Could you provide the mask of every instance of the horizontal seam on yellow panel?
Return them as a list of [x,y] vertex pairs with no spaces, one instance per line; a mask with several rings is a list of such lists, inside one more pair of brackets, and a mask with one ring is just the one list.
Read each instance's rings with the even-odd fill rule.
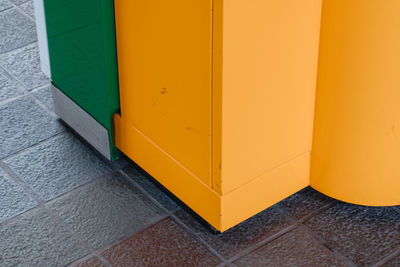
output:
[[301,157],[306,154],[310,154],[312,152],[310,151],[305,151],[307,152],[303,152],[284,162],[261,174],[256,176],[245,183],[244,183],[225,193],[222,193],[222,196],[225,196],[235,191],[248,184],[261,177],[269,174],[270,173],[271,173],[277,169],[283,167],[293,161]]

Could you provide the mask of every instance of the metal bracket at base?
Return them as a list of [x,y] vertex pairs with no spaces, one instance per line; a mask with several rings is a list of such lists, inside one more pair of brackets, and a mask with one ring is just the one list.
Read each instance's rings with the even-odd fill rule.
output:
[[54,103],[54,107],[55,113],[81,136],[91,145],[109,160],[111,160],[110,142],[108,130],[104,127],[83,109],[72,100],[60,90],[53,85],[52,86],[52,91]]

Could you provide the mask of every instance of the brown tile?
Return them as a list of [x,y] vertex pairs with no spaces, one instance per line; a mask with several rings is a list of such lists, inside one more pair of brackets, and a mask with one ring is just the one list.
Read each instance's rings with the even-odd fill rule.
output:
[[284,214],[280,208],[276,206],[272,206],[235,227],[226,231],[223,234],[217,235],[212,234],[206,227],[202,225],[188,213],[183,210],[176,213],[176,216],[187,225],[212,247],[226,259],[229,259],[242,251],[263,240],[279,232],[294,223],[288,216]]
[[308,187],[281,201],[279,204],[283,207],[298,219],[300,219],[315,212],[324,206],[333,201],[333,199],[318,192],[310,187]]
[[217,266],[221,261],[198,241],[193,238],[190,234],[185,231],[169,218],[167,218],[152,226],[124,241],[101,253],[104,258],[114,266]]
[[390,207],[367,207],[354,205],[343,203],[338,203],[309,220],[305,223],[311,228],[314,233],[322,238],[353,262],[358,265],[369,266],[379,261],[383,258],[391,254],[396,249],[400,247],[400,214]]
[[98,257],[94,256],[93,256],[88,259],[77,264],[74,264],[73,267],[106,267],[106,265],[101,261],[100,261]]
[[296,229],[263,246],[234,262],[238,266],[345,266],[347,265],[335,256],[332,252],[322,245],[304,228],[296,228]]

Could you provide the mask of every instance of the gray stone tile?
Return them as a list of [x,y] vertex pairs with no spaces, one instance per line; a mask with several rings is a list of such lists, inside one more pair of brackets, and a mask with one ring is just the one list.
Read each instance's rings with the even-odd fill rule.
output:
[[34,91],[32,91],[32,94],[42,103],[46,106],[49,110],[54,111],[54,106],[51,89],[51,85],[50,84],[46,86],[46,87],[38,89]]
[[191,235],[184,230],[176,223],[169,218],[167,218],[154,225],[104,251],[101,255],[104,258],[115,267],[138,266],[178,266],[189,267],[194,266],[198,267],[202,266],[207,267],[217,266],[221,261],[214,255],[202,244]]
[[98,177],[106,174],[110,172],[110,168],[107,166],[73,135],[69,133],[64,133],[32,147],[3,161],[38,194],[47,201],[73,189]]
[[272,206],[238,225],[230,229],[219,235],[212,234],[206,227],[202,225],[184,210],[179,211],[175,214],[179,219],[192,229],[197,235],[212,247],[227,260],[241,252],[249,248],[257,243],[266,239],[294,224],[294,221],[289,218],[278,206]]
[[90,257],[90,258],[78,263],[71,265],[73,267],[106,267],[106,266],[98,257],[94,256]]
[[392,253],[395,249],[400,247],[400,214],[390,207],[366,207],[342,203],[338,203],[306,222],[315,234],[319,236],[357,265],[364,266],[370,266]]
[[2,55],[0,55],[0,65],[20,81],[22,82],[27,89],[31,89],[48,84],[50,82],[48,78],[41,72],[40,65],[40,61],[38,47],[36,43],[35,43]]
[[398,256],[394,258],[382,266],[385,267],[400,267],[400,255],[398,255]]
[[319,209],[333,201],[333,199],[318,192],[310,187],[304,189],[281,201],[279,204],[283,207],[298,219],[300,219],[315,212]]
[[2,158],[23,149],[27,148],[60,132],[64,129],[52,116],[38,105],[31,96],[23,96],[7,103],[0,105],[0,158]]
[[0,223],[19,214],[36,206],[37,202],[28,195],[4,170],[0,168]]
[[39,209],[23,216],[17,220],[0,228],[0,266],[63,266],[80,258],[88,254],[88,250],[78,241],[76,237],[71,235],[64,224],[61,224],[46,211]]
[[35,24],[31,19],[21,12],[15,8],[11,8],[0,13],[0,54],[9,51],[19,48],[33,42],[37,40]]
[[27,2],[20,5],[20,8],[27,14],[33,18],[35,18],[34,11],[34,5],[33,0],[31,0]]
[[6,100],[6,99],[15,97],[19,95],[23,94],[23,86],[13,78],[8,75],[5,71],[0,68],[0,102]]
[[136,168],[135,166],[131,166],[129,167],[124,169],[124,172],[129,176],[142,188],[146,191],[163,206],[170,211],[176,211],[180,209],[180,207],[176,204],[177,203],[173,200],[157,186],[152,182],[150,181],[150,177],[146,177],[141,174]]
[[28,1],[30,0],[9,0],[12,1],[14,4],[19,5]]
[[317,266],[348,266],[338,258],[328,249],[322,245],[306,230],[302,228],[296,228],[296,229],[263,246],[234,262],[238,266]]
[[159,220],[163,217],[163,213],[149,200],[141,194],[139,190],[133,187],[118,173],[114,173],[104,178],[100,179],[86,185],[60,198],[53,201],[49,205],[70,227],[84,239],[94,248],[100,248],[113,242],[129,236],[149,225]]
[[13,6],[11,2],[7,0],[0,0],[0,12],[2,11],[10,8],[13,7]]

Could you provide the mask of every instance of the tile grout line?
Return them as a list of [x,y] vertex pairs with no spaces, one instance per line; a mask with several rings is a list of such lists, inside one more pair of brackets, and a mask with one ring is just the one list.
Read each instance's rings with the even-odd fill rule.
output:
[[27,147],[21,149],[5,156],[4,157],[0,157],[0,161],[8,160],[9,159],[15,156],[16,156],[21,153],[25,152],[25,151],[34,147],[42,144],[43,143],[52,139],[55,139],[60,136],[64,134],[69,133],[65,130],[62,131],[53,135],[38,142]]
[[2,56],[16,51],[25,47],[33,44],[38,42],[37,38],[36,40],[29,42],[20,46],[18,46],[10,50],[5,51],[1,53],[0,52],[0,56]]
[[397,248],[397,249],[373,265],[371,266],[376,267],[382,266],[398,256],[400,256],[400,248]]
[[149,193],[133,180],[124,170],[120,169],[118,172],[122,174],[126,179],[136,187],[148,198],[153,202],[160,208],[165,212],[169,213],[169,217],[190,234],[197,240],[199,241],[210,251],[218,258],[223,262],[227,261],[214,249],[209,245],[195,233],[186,225],[177,218],[174,214],[177,211],[170,211],[166,208],[149,194]]
[[273,241],[290,232],[297,228],[300,225],[295,218],[278,204],[276,204],[278,209],[285,215],[289,218],[291,224],[278,232],[260,241],[244,250],[240,252],[236,255],[232,257],[227,261],[230,263],[232,263],[237,260],[245,256],[263,246]]
[[356,266],[355,264],[346,257],[340,252],[334,248],[330,246],[330,244],[325,240],[314,234],[314,232],[304,223],[307,221],[326,210],[338,203],[340,202],[340,201],[333,199],[333,200],[323,206],[319,208],[315,211],[309,214],[298,219],[283,207],[282,208],[283,210],[292,216],[299,226],[305,227],[305,230],[310,233],[313,238],[321,245],[330,251],[334,256],[342,261],[346,264],[350,266]]
[[301,223],[307,230],[315,240],[330,251],[339,259],[349,266],[356,267],[357,265],[352,262],[352,261],[345,256],[338,250],[333,246],[330,245],[329,242],[328,242],[321,237],[316,235],[309,226],[303,223]]
[[46,202],[27,184],[7,165],[0,159],[0,167],[3,168],[8,175],[31,197],[39,204],[37,205],[43,204]]
[[14,7],[12,8],[15,8],[21,12],[32,21],[34,22],[35,26],[36,29],[36,23],[35,19],[34,19],[29,15],[22,9],[21,10],[20,5],[30,2],[28,1],[24,2],[19,5],[16,4],[11,1],[9,1]]

